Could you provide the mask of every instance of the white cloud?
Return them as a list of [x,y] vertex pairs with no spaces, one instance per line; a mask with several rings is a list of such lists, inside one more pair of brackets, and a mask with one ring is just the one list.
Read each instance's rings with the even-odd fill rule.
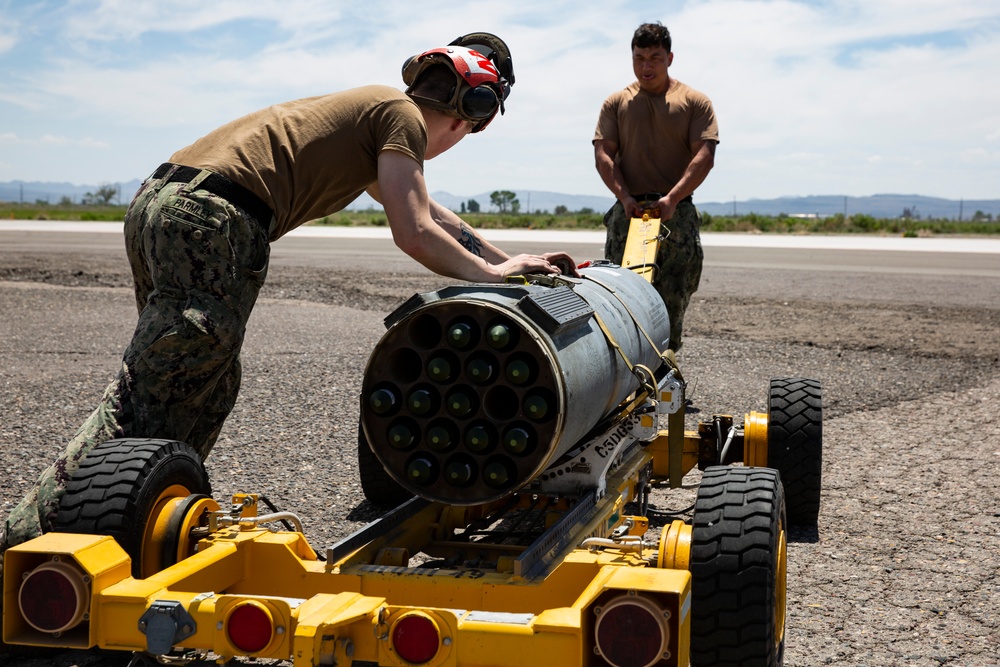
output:
[[109,143],[90,137],[72,138],[60,135],[44,134],[36,138],[23,137],[11,132],[0,133],[0,144],[24,146],[74,146],[88,148],[109,148]]
[[959,154],[962,161],[968,164],[976,166],[983,165],[995,165],[1000,166],[1000,152],[996,151],[991,151],[981,147],[964,150]]
[[68,145],[71,143],[69,139],[63,137],[51,135],[44,135],[40,138],[39,143],[50,146],[61,146]]
[[[399,67],[405,57],[470,30],[494,31],[510,44],[518,77],[505,117],[427,166],[429,187],[469,194],[498,187],[603,195],[606,191],[594,169],[590,140],[602,99],[632,80],[627,44],[637,23],[658,18],[670,27],[674,40],[673,75],[708,94],[716,105],[722,138],[714,171],[699,192],[700,201],[799,194],[888,192],[895,188],[953,197],[997,197],[998,165],[981,144],[996,141],[1000,88],[994,85],[1000,71],[1000,11],[993,0],[822,0],[691,0],[653,12],[643,3],[510,2],[481,6],[474,23],[445,0],[418,3],[376,0],[363,7],[315,0],[142,3],[106,0],[96,4],[79,0],[41,10],[1,9],[0,24],[32,25],[32,33],[0,31],[0,111],[6,127],[0,141],[13,146],[11,137],[65,137],[82,151],[87,136],[108,160],[87,168],[146,171],[174,150],[223,122],[270,103],[371,83],[399,84]],[[53,167],[26,153],[14,162],[42,171]],[[126,173],[95,174],[97,180],[137,177]],[[949,169],[956,161],[979,168]],[[19,53],[18,68],[4,59]],[[15,33],[21,41],[3,48]]]
[[203,29],[223,26],[236,20],[256,20],[272,24],[283,30],[293,30],[306,35],[312,27],[314,32],[341,20],[344,5],[316,0],[257,0],[251,3],[240,0],[216,0],[207,3],[200,0],[174,0],[169,3],[135,2],[131,0],[101,0],[93,10],[76,13],[66,22],[66,32],[85,40],[106,41],[135,40],[149,33],[179,33],[184,34]]
[[18,33],[20,28],[20,24],[7,8],[0,8],[0,56],[11,50],[18,42]]

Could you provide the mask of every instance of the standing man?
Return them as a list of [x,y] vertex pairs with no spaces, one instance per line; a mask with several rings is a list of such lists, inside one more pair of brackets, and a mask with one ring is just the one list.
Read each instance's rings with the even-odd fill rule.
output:
[[427,196],[422,164],[487,126],[503,106],[514,80],[511,57],[502,39],[478,32],[409,59],[403,66],[405,93],[387,86],[371,86],[274,105],[224,125],[176,153],[144,182],[131,204],[124,223],[126,249],[133,273],[139,320],[118,372],[97,408],[9,517],[0,536],[0,552],[51,529],[68,481],[93,446],[116,437],[159,438],[185,442],[206,458],[237,398],[241,377],[240,354],[247,322],[268,270],[269,244],[303,223],[341,210],[365,190],[383,204],[396,245],[430,270],[456,279],[499,283],[512,274],[576,272],[565,253],[509,256],[485,240],[456,215]]
[[670,350],[681,349],[684,312],[700,281],[703,257],[699,233],[700,217],[692,201],[692,194],[713,168],[716,145],[719,141],[718,128],[711,102],[705,95],[670,77],[668,71],[673,59],[670,32],[658,22],[643,24],[635,31],[631,44],[633,68],[637,80],[626,88],[609,96],[603,104],[593,141],[597,171],[618,201],[603,218],[607,233],[605,253],[606,259],[621,264],[631,217],[641,215],[643,208],[658,208],[666,237],[660,244],[653,283],[665,303],[670,319]]

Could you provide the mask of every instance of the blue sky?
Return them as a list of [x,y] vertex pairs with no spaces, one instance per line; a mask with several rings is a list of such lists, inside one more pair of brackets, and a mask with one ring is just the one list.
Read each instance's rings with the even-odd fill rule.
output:
[[722,133],[715,168],[695,197],[703,202],[796,195],[901,193],[961,199],[1000,199],[1000,4],[993,0],[735,0],[463,3],[436,1],[233,0],[150,2],[144,0],[50,1],[0,0],[0,181],[66,181],[78,184],[114,183],[143,178],[172,153],[224,122],[272,103],[373,83],[401,86],[400,65],[406,57],[471,31],[490,31],[503,37],[512,50],[517,79],[504,117],[426,165],[428,188],[465,196],[500,189],[607,195],[595,171],[590,141],[602,99],[633,81],[628,41],[638,23],[659,19],[672,30],[675,58],[670,74],[712,97]]

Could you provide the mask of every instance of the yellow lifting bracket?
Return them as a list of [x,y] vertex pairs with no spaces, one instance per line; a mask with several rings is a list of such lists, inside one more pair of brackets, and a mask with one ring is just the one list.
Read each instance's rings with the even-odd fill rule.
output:
[[659,210],[646,208],[640,217],[631,218],[625,249],[622,261],[622,266],[635,272],[651,282],[655,279],[657,269],[656,258],[660,242],[666,238],[665,231],[662,227]]

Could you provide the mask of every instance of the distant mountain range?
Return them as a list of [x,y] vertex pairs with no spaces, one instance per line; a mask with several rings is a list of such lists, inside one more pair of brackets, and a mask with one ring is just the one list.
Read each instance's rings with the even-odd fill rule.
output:
[[852,197],[840,195],[785,197],[765,200],[761,199],[723,203],[697,203],[699,209],[712,215],[727,215],[752,213],[775,216],[783,214],[791,215],[828,217],[839,213],[847,215],[866,214],[878,218],[892,218],[901,217],[907,209],[911,216],[923,218],[970,220],[977,211],[989,215],[994,219],[1000,218],[1000,199],[986,200],[954,200],[916,195],[879,194],[863,197]]
[[[906,210],[918,217],[970,220],[977,211],[1000,220],[1000,199],[982,200],[954,200],[917,195],[879,194],[862,197],[833,195],[741,200],[729,202],[702,202],[695,199],[699,209],[712,215],[748,214],[817,216],[825,217],[837,214],[865,214],[880,218],[900,217]],[[97,185],[75,185],[67,183],[10,181],[0,183],[0,201],[46,202],[55,205],[65,198],[78,203],[87,194],[97,190]],[[552,212],[561,205],[572,211],[589,209],[595,212],[604,212],[615,202],[611,196],[574,195],[544,191],[516,190],[521,212]],[[431,194],[434,199],[450,209],[458,211],[471,200],[476,201],[483,212],[491,210],[490,192],[467,196],[438,191]],[[127,204],[140,185],[139,179],[118,184],[121,193],[112,202]],[[351,209],[380,208],[369,196],[363,195],[351,205]]]

